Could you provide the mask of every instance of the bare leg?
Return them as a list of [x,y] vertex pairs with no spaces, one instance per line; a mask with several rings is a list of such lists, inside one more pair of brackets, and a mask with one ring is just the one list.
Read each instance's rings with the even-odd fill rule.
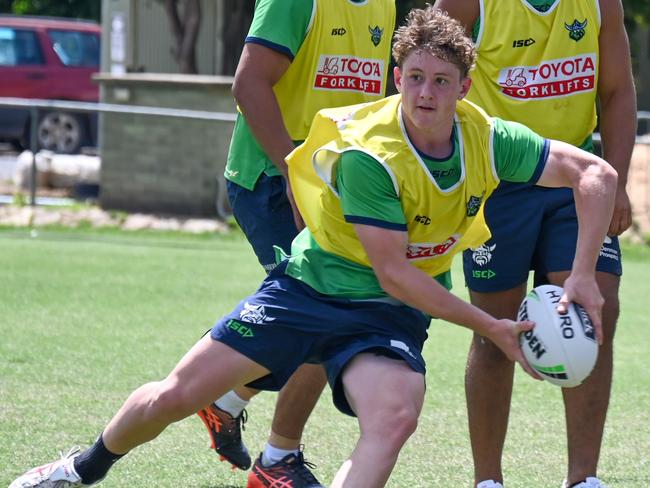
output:
[[[358,417],[361,432],[359,440],[349,459],[342,465],[331,484],[331,488],[368,488],[383,487],[388,480],[403,445],[415,430],[423,402],[425,387],[424,376],[414,371],[403,361],[368,353],[364,353],[355,357],[343,373],[343,381],[347,399]],[[390,419],[390,428],[387,428],[387,419]]]
[[[512,392],[514,365],[492,342],[475,334],[470,349],[467,366],[465,381],[469,428],[474,464],[475,484],[483,480],[492,479],[503,483],[501,460],[507,429]],[[495,317],[514,319],[526,289],[526,283],[519,286],[502,292],[483,293],[470,292],[471,302]]]
[[[618,291],[620,278],[611,274],[598,272],[597,277],[601,293],[605,299],[603,310],[603,320],[604,342],[600,348],[597,363],[589,378],[581,385],[575,388],[563,389],[567,431],[568,451],[568,468],[567,481],[571,484],[584,479],[588,476],[596,476],[598,463],[611,390],[613,362],[613,341],[619,310]],[[563,273],[552,273],[548,276],[550,282],[561,286],[567,275]]]
[[232,389],[242,400],[249,401],[256,395],[261,392],[260,390],[254,389],[244,386],[239,387]]
[[138,446],[155,438],[170,424],[193,414],[215,398],[219,397],[234,387],[247,383],[268,374],[268,370],[227,346],[208,337],[204,336],[180,361],[168,377],[161,381],[145,384],[133,392],[107,426],[103,434],[104,443],[107,449],[116,454],[123,454]]
[[327,378],[324,369],[321,365],[303,364],[292,376],[289,381],[280,392],[276,405],[269,442],[273,446],[282,449],[298,449],[305,425],[327,382]]

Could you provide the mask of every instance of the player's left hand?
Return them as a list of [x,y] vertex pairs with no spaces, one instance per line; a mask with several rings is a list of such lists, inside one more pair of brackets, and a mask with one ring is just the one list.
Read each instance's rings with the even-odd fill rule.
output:
[[583,307],[589,316],[594,327],[598,343],[602,344],[603,340],[602,321],[602,309],[604,304],[604,300],[597,283],[594,275],[590,275],[584,276],[571,274],[566,280],[563,285],[564,293],[558,305],[557,309],[559,313],[566,313],[571,302],[577,303]]
[[632,223],[632,210],[629,197],[625,188],[621,188],[619,187],[616,193],[615,205],[608,232],[608,235],[613,236],[619,235],[629,228]]

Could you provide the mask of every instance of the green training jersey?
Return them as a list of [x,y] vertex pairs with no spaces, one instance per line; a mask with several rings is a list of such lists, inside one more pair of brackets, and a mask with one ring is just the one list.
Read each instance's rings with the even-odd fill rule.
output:
[[[297,0],[257,0],[254,17],[245,42],[255,42],[287,55],[290,60],[294,58],[306,36],[309,26],[313,8],[313,1]],[[279,175],[280,173],[259,145],[251,132],[250,128],[243,116],[238,112],[230,144],[226,168],[224,174],[227,179],[251,190],[262,172],[268,175]],[[302,141],[294,141],[297,145]]]

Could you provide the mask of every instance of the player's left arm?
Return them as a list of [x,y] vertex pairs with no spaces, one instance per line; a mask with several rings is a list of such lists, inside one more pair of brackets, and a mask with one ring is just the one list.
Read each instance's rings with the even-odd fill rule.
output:
[[632,213],[630,201],[626,191],[627,176],[635,138],[637,124],[636,117],[636,98],[631,66],[629,44],[623,21],[623,8],[620,0],[600,0],[601,12],[601,26],[599,38],[599,70],[598,97],[600,104],[600,129],[603,147],[603,157],[618,171],[618,184],[614,210],[608,231],[610,235],[619,235],[632,224]]
[[578,236],[575,256],[570,275],[564,286],[566,294],[561,303],[561,308],[565,308],[571,300],[582,305],[593,320],[600,340],[601,334],[601,312],[604,301],[599,291],[595,278],[595,270],[601,247],[607,232],[613,211],[617,186],[617,174],[615,168],[599,157],[562,141],[551,140],[547,160],[537,184],[543,186],[572,188],[578,221]]

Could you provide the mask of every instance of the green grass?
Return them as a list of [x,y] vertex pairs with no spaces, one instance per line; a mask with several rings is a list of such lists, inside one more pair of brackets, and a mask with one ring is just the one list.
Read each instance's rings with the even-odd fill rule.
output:
[[[242,236],[187,236],[176,234],[78,230],[39,230],[35,238],[26,230],[1,229],[0,238],[0,488],[31,466],[51,460],[59,451],[76,444],[88,446],[130,392],[140,384],[162,377],[213,322],[258,285],[263,273]],[[647,305],[650,292],[650,250],[638,247],[626,249],[626,270],[621,289],[622,311],[616,343],[616,373],[601,462],[601,477],[614,488],[650,486],[650,349],[647,338]],[[471,461],[465,415],[463,372],[470,334],[467,330],[434,320],[425,352],[428,368],[426,402],[418,430],[403,451],[389,487],[468,487],[471,483]],[[560,390],[550,384],[535,382],[518,371],[504,465],[509,487],[558,487],[563,477],[566,455]],[[116,465],[102,487],[182,487],[223,488],[245,485],[245,474],[216,461],[197,416],[174,425],[153,442],[138,449]],[[306,456],[318,464],[316,474],[327,483],[353,446],[358,431],[355,420],[341,415],[332,407],[328,391],[317,407],[305,434]],[[253,452],[261,449],[270,425],[275,394],[263,393],[250,405],[245,440]],[[458,266],[454,270],[457,293],[466,296]]]

